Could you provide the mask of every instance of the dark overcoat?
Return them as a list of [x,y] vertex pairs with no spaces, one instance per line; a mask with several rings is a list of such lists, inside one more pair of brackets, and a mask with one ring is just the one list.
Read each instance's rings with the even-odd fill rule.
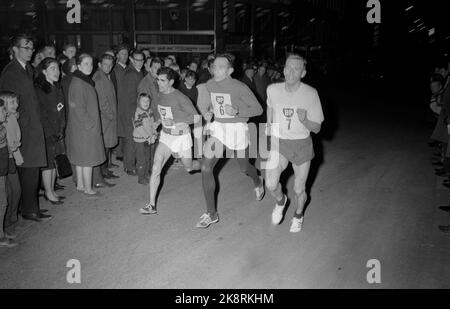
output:
[[111,80],[103,71],[99,69],[93,76],[98,97],[102,127],[104,142],[106,148],[112,148],[116,146],[118,142],[117,131],[117,104],[116,95],[115,91],[114,86]]
[[20,150],[24,160],[22,167],[28,168],[35,167],[42,167],[47,165],[44,133],[40,117],[40,108],[33,81],[33,70],[30,64],[27,64],[26,69],[14,58],[4,69],[0,77],[0,91],[11,91],[17,94],[19,98],[19,108],[18,106],[19,117],[18,121],[21,131],[21,145]]
[[135,113],[137,106],[137,97],[138,87],[140,82],[143,78],[143,71],[139,72],[130,64],[125,71],[121,81],[118,80],[118,136],[132,138],[133,129],[133,121]]
[[84,167],[98,166],[106,160],[101,124],[97,94],[95,88],[90,84],[73,75],[69,89],[68,98],[68,116],[66,132],[66,141],[67,155],[70,161],[74,165]]

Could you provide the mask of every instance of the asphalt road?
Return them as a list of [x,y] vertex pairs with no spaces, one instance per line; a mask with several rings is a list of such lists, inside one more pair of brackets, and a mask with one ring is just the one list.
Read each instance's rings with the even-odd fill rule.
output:
[[[251,180],[240,173],[237,162],[228,161],[219,173],[220,189],[218,199],[220,222],[205,230],[196,229],[195,225],[205,208],[200,174],[190,175],[179,169],[169,168],[159,198],[159,215],[141,216],[138,211],[148,199],[148,188],[138,185],[137,178],[126,176],[118,169],[121,176],[115,188],[103,190],[105,197],[90,200],[76,192],[69,178],[61,182],[69,187],[64,192],[68,200],[63,206],[52,206],[42,200],[42,207],[49,209],[54,218],[44,223],[21,221],[17,227],[19,247],[10,249],[0,248],[0,288],[295,288],[450,288],[450,236],[437,230],[438,224],[450,224],[450,215],[439,211],[436,206],[448,203],[448,190],[442,187],[430,164],[432,151],[427,144],[430,129],[425,126],[421,109],[408,110],[394,99],[372,100],[364,94],[349,101],[346,95],[335,96],[326,109],[327,124],[322,138],[316,138],[317,155],[312,176],[311,199],[305,218],[304,230],[297,234],[289,233],[289,226],[295,207],[291,206],[280,226],[271,226],[270,217],[274,202],[268,193],[262,202],[256,202]],[[67,262],[73,258],[80,262],[81,284],[69,284],[66,279],[68,270]],[[368,260],[380,261],[380,283],[368,284]],[[290,169],[285,175],[289,197],[293,197]]]

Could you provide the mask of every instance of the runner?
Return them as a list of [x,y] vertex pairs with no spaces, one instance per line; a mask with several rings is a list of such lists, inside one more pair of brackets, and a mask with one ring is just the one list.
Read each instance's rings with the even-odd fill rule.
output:
[[196,160],[192,160],[192,142],[189,125],[194,123],[194,116],[198,115],[190,99],[174,88],[173,87],[176,75],[176,72],[166,66],[157,71],[157,81],[160,93],[157,100],[152,102],[152,106],[156,121],[161,120],[162,124],[162,128],[157,148],[156,148],[150,180],[150,202],[144,207],[140,209],[141,214],[156,214],[156,194],[159,187],[161,170],[164,166],[171,155],[180,157],[184,167],[189,172],[200,170],[200,163]]
[[[241,82],[230,77],[233,72],[233,61],[229,54],[216,55],[213,66],[213,78],[206,83],[205,89],[199,90],[198,107],[208,124],[212,136],[206,142],[204,148],[204,157],[202,161],[202,181],[206,202],[207,212],[201,216],[196,226],[200,228],[206,228],[210,225],[219,221],[215,199],[215,193],[216,185],[213,170],[225,151],[234,154],[238,151],[237,158],[241,171],[251,177],[254,183],[257,201],[263,200],[264,192],[264,184],[262,178],[258,177],[257,169],[248,161],[249,142],[247,121],[251,117],[260,115],[263,111],[256,98],[247,86]],[[214,116],[214,122],[211,121]]]
[[306,75],[306,59],[294,53],[287,58],[284,69],[285,82],[271,85],[267,91],[267,121],[268,130],[274,138],[278,139],[277,147],[270,153],[267,166],[276,166],[275,168],[266,170],[266,185],[270,193],[276,200],[276,204],[272,213],[272,223],[277,226],[282,221],[284,214],[284,209],[288,201],[287,196],[283,194],[279,180],[281,174],[291,161],[295,176],[294,189],[297,201],[297,209],[291,223],[290,232],[301,232],[304,214],[304,208],[307,197],[305,186],[310,167],[310,163],[314,156],[313,146],[310,132],[319,133],[324,118],[318,93],[315,89],[300,81]]

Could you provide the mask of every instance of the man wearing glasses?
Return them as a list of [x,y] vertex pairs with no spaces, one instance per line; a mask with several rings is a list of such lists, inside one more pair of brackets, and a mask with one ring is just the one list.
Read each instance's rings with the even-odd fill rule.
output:
[[0,91],[11,91],[19,96],[19,104],[18,111],[20,115],[18,119],[22,137],[21,141],[22,145],[20,149],[24,159],[24,163],[18,167],[18,171],[20,183],[22,189],[20,210],[23,218],[39,222],[53,218],[52,216],[43,214],[44,210],[40,209],[38,201],[38,192],[40,168],[47,165],[44,134],[42,125],[40,120],[39,105],[33,84],[33,69],[29,63],[32,57],[34,50],[34,44],[31,37],[24,35],[19,35],[12,40],[11,48],[14,56],[10,63],[5,67],[0,77]]
[[135,146],[133,138],[133,124],[132,120],[134,117],[137,105],[138,86],[144,77],[142,68],[143,68],[145,58],[142,52],[136,50],[131,52],[131,54],[129,58],[130,62],[125,71],[122,80],[121,95],[118,104],[118,135],[123,138],[123,148],[124,156],[123,160],[125,172],[129,175],[136,176],[136,155]]

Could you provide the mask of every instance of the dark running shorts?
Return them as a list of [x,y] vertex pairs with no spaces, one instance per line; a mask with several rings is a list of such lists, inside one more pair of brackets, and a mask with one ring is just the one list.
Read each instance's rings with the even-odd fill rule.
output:
[[279,139],[279,153],[283,155],[287,160],[298,166],[310,161],[314,158],[314,154],[313,145],[311,137],[305,139],[295,140]]

